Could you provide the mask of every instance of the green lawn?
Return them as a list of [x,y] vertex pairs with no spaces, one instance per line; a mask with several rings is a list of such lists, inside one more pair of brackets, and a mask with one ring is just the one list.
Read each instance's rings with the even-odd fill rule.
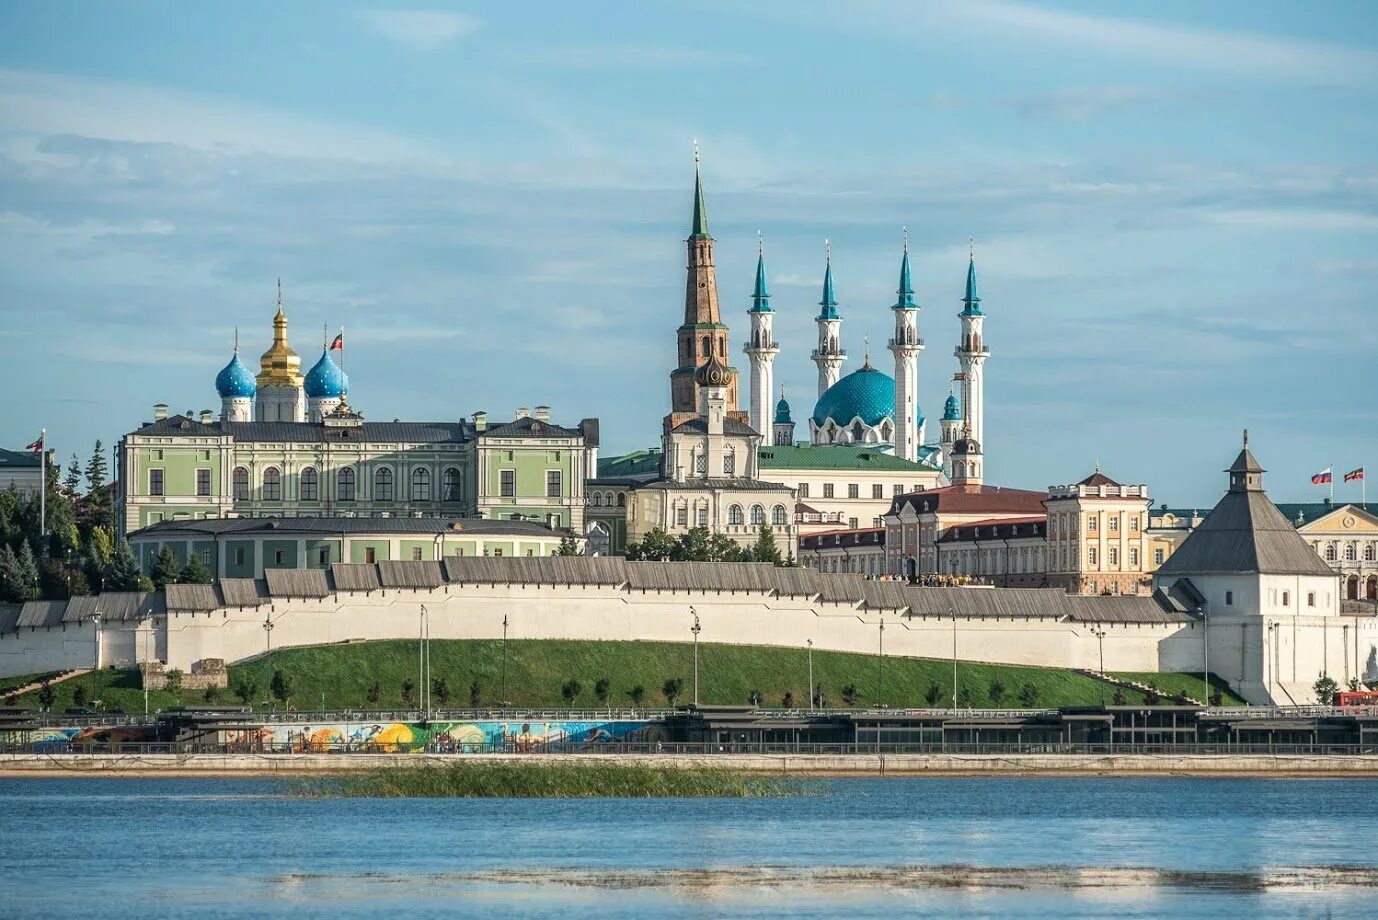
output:
[[[611,680],[613,705],[629,706],[628,691],[637,684],[645,689],[645,707],[665,704],[661,688],[669,677],[683,680],[682,704],[692,701],[693,646],[679,643],[512,640],[507,643],[506,699],[516,706],[563,706],[562,685],[572,677],[583,686],[574,706],[596,708],[595,683],[604,676]],[[330,707],[403,707],[402,682],[417,679],[417,644],[413,641],[382,641],[279,650],[259,660],[230,668],[230,690],[220,692],[218,703],[238,702],[233,690],[246,680],[257,684],[254,703],[267,699],[273,671],[280,669],[293,678],[293,703],[299,708]],[[788,691],[798,707],[807,702],[808,657],[804,649],[706,644],[700,645],[700,701],[704,704],[746,704],[751,690],[760,690],[766,706],[779,706]],[[937,684],[936,706],[952,705],[952,661],[889,657],[884,660],[883,695],[879,691],[880,670],[876,656],[815,650],[813,657],[815,683],[822,684],[828,705],[843,706],[842,687],[854,683],[862,706],[880,701],[892,707],[921,707],[930,686]],[[958,670],[959,701],[974,707],[1021,707],[1020,689],[1032,685],[1034,707],[1097,705],[1102,698],[1102,683],[1065,669],[1020,667],[960,662]],[[479,683],[480,706],[493,706],[502,699],[502,642],[494,640],[435,641],[431,645],[431,671],[449,685],[451,707],[468,707],[471,683]],[[140,713],[144,704],[137,671],[106,669],[55,685],[55,711],[71,706],[77,686],[85,687],[86,699]],[[204,703],[201,691],[150,693],[151,709]],[[1154,680],[1165,693],[1200,690],[1199,677],[1155,674],[1134,676]],[[366,700],[374,681],[382,693],[377,704]],[[1129,704],[1142,704],[1142,694],[1126,690]],[[19,699],[21,705],[37,705],[32,692]],[[1005,687],[1003,696],[992,691],[997,678]],[[1111,700],[1113,688],[1106,686],[1104,699]]]
[[[1116,672],[1111,675],[1124,680],[1129,680],[1157,687],[1166,702],[1168,697],[1183,693],[1197,700],[1205,701],[1205,690],[1201,674],[1173,673]],[[1245,705],[1244,701],[1233,693],[1226,682],[1212,674],[1211,679],[1212,690],[1220,692],[1222,705],[1228,706]],[[1137,693],[1126,691],[1132,702],[1137,702]]]

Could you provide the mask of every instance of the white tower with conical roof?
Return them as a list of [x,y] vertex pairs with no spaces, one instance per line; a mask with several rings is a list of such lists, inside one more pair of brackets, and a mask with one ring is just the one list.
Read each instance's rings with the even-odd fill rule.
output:
[[811,356],[818,369],[818,395],[820,399],[828,389],[839,380],[841,367],[846,358],[846,353],[840,346],[840,326],[842,321],[837,309],[838,304],[835,296],[830,257],[830,243],[825,240],[826,265],[820,313],[815,319],[818,329],[818,344]]
[[978,291],[973,249],[969,262],[965,293],[963,298],[964,308],[959,314],[962,326],[962,340],[954,352],[961,368],[962,400],[962,416],[968,436],[981,444],[985,444],[984,427],[984,365],[988,352],[983,337],[983,316]]
[[750,424],[758,432],[764,434],[772,430],[771,399],[774,388],[773,363],[779,351],[772,331],[773,317],[763,257],[763,244],[758,233],[758,258],[752,308],[748,312],[750,320],[750,339],[744,349],[750,360]]
[[918,407],[918,389],[917,358],[925,346],[918,333],[918,317],[919,307],[914,298],[910,269],[908,238],[906,229],[897,300],[892,309],[895,321],[894,334],[888,346],[895,358],[895,454],[903,460],[917,461],[921,438],[917,425]]

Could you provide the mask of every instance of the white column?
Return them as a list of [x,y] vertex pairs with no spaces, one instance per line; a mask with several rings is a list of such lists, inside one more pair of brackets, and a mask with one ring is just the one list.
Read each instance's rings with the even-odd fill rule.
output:
[[911,461],[918,460],[919,438],[916,421],[918,401],[917,357],[924,346],[918,335],[917,322],[917,309],[895,308],[894,312],[896,324],[894,337],[889,346],[895,359],[895,407],[896,417],[895,452],[898,457]]

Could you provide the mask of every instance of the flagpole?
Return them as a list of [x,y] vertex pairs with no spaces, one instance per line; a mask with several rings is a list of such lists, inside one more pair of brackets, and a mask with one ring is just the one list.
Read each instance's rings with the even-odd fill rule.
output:
[[41,429],[40,444],[41,468],[40,493],[40,537],[46,537],[46,428]]
[[1333,471],[1335,468],[1333,464],[1331,466],[1331,472],[1329,484],[1330,503],[1333,507],[1334,501],[1334,475]]

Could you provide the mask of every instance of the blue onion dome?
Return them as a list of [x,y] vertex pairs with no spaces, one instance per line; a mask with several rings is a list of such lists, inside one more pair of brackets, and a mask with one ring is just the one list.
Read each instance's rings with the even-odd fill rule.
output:
[[323,349],[322,356],[306,376],[304,384],[305,395],[309,398],[342,398],[348,391],[348,377],[332,359],[328,349]]
[[838,426],[850,425],[855,418],[860,418],[864,425],[876,426],[885,418],[894,418],[895,412],[894,391],[895,379],[867,364],[832,385],[820,398],[813,411],[813,421],[821,427],[831,418]]
[[945,403],[943,419],[945,421],[961,420],[961,416],[960,407],[955,394],[950,393]]
[[794,424],[792,419],[790,406],[783,395],[776,405],[774,419],[774,424]]
[[254,376],[242,362],[236,349],[231,361],[216,375],[215,385],[220,398],[253,398],[256,394],[256,384]]

